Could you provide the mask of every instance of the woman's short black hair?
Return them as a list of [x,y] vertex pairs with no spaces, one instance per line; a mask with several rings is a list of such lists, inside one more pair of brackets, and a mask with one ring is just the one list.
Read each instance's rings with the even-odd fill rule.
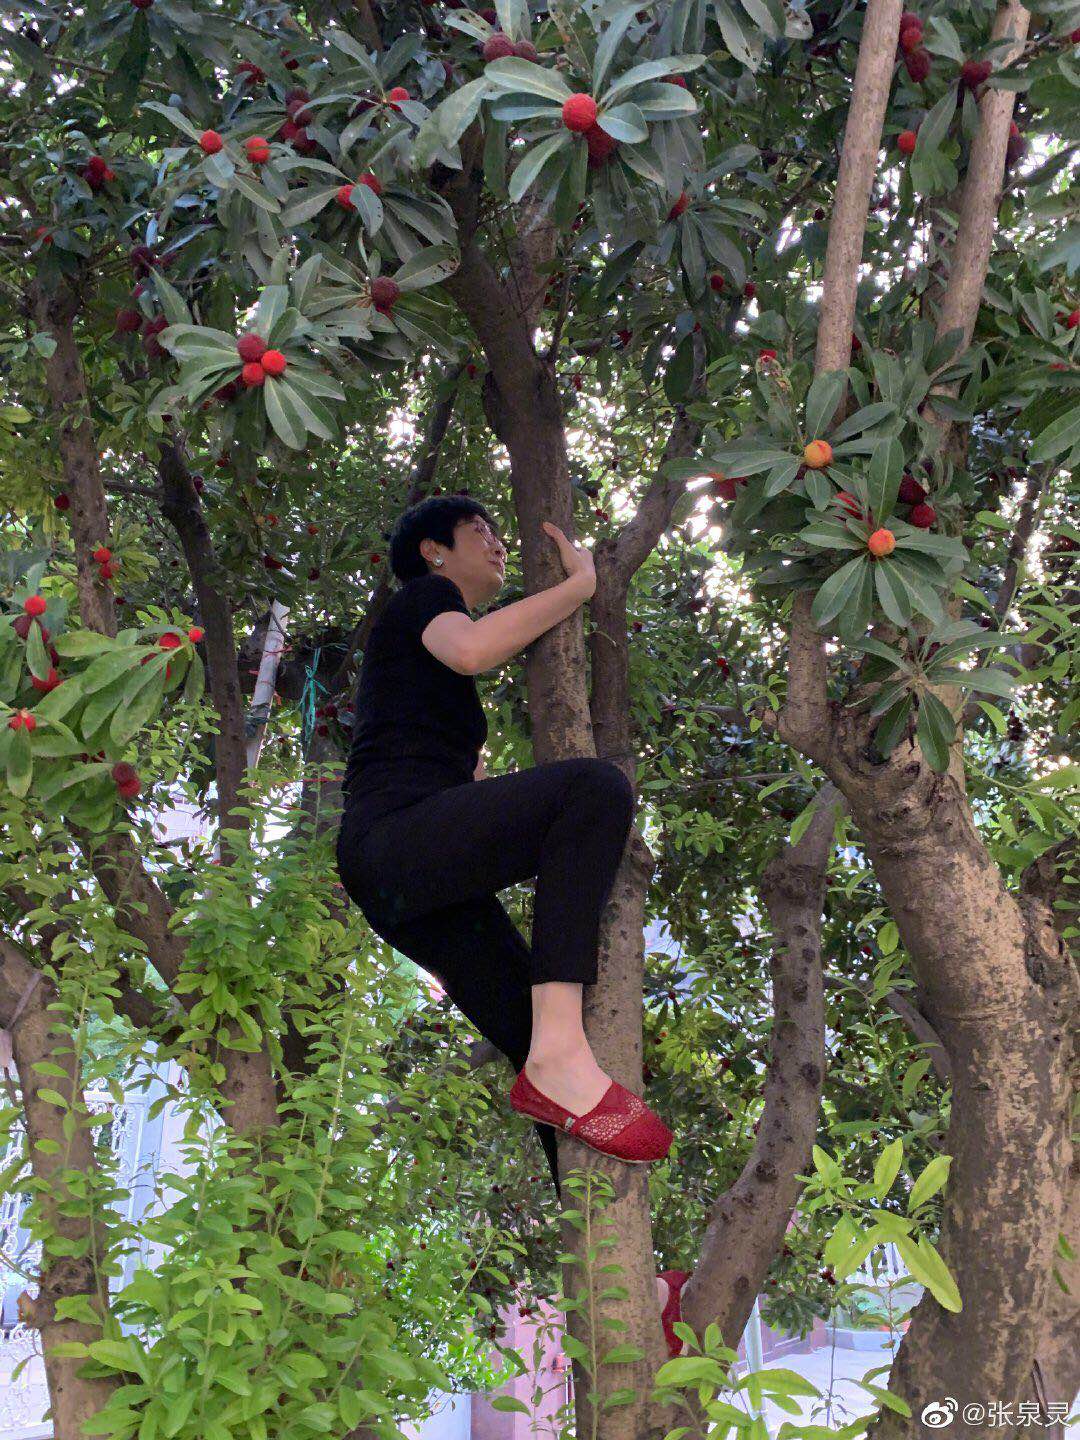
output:
[[389,555],[391,571],[402,582],[428,573],[429,568],[419,548],[423,539],[430,538],[450,549],[454,548],[454,529],[462,518],[479,515],[495,528],[491,516],[480,502],[466,496],[429,496],[406,509],[398,518],[391,533]]

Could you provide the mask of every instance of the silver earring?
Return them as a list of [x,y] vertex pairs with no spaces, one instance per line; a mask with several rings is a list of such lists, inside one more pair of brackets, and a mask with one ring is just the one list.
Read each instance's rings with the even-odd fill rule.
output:
[[442,557],[436,556],[434,560],[434,565],[440,566],[444,563]]

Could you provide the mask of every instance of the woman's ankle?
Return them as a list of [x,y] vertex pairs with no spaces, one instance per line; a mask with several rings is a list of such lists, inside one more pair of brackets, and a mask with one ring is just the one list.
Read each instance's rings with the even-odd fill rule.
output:
[[525,1063],[526,1067],[549,1069],[555,1065],[572,1066],[583,1063],[590,1065],[596,1063],[585,1035],[581,1033],[580,1037],[557,1036],[533,1041]]

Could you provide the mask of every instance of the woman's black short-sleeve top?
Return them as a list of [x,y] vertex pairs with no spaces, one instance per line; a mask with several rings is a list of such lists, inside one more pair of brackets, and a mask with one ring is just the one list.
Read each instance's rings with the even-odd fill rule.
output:
[[399,778],[406,783],[412,770],[445,767],[448,777],[471,781],[488,730],[474,678],[452,670],[427,650],[420,638],[429,621],[448,609],[469,614],[460,588],[448,577],[431,572],[406,581],[392,596],[368,636],[355,703],[353,729],[343,786],[347,804],[363,790],[365,773],[383,785],[388,772],[400,772]]

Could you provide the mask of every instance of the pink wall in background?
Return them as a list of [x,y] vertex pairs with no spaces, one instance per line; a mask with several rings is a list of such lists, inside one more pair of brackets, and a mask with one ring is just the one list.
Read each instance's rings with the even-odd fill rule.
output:
[[[560,1426],[554,1416],[567,1399],[569,1364],[561,1349],[562,1312],[545,1304],[538,1306],[538,1313],[530,1317],[521,1317],[516,1308],[504,1313],[507,1321],[505,1344],[516,1349],[529,1369],[522,1375],[488,1394],[474,1394],[472,1398],[472,1440],[540,1440],[558,1433]],[[493,1409],[490,1402],[496,1395],[508,1395],[525,1402],[531,1414]],[[534,1347],[539,1342],[540,1348],[538,1369],[533,1370]],[[533,1392],[538,1386],[544,1392],[538,1404],[533,1406]]]

